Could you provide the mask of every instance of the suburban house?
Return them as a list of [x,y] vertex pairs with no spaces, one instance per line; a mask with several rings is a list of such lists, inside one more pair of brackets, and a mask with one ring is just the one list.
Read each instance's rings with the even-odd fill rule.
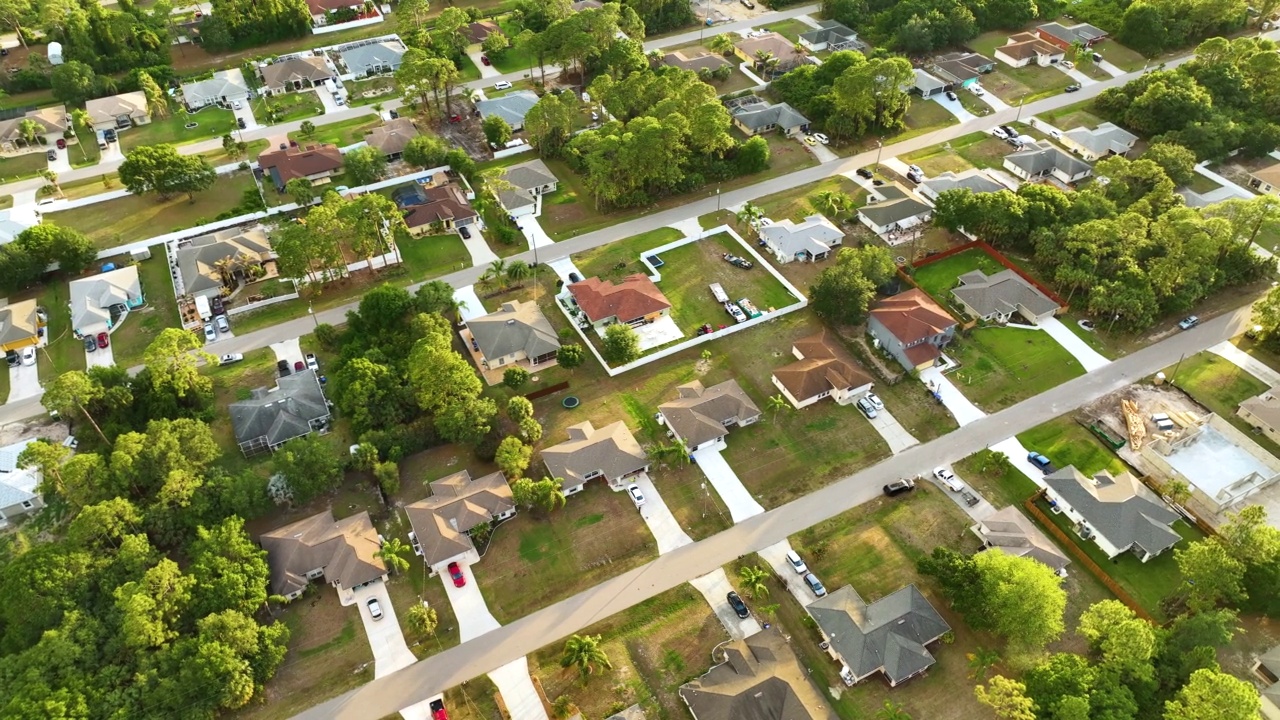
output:
[[37,136],[54,135],[60,137],[67,131],[70,125],[66,109],[63,105],[32,110],[23,114],[2,113],[0,116],[12,115],[0,120],[0,150],[11,153],[25,147],[33,147],[27,141],[22,129],[22,123],[26,120],[33,120],[38,125]]
[[854,402],[872,389],[873,379],[838,341],[825,328],[816,334],[794,341],[792,352],[797,361],[774,370],[771,380],[796,409],[801,409],[829,396],[841,405]]
[[1108,32],[1086,23],[1081,23],[1071,26],[1066,26],[1053,22],[1038,26],[1037,33],[1040,38],[1064,50],[1070,50],[1077,41],[1086,48],[1090,48],[1108,37]]
[[868,317],[868,331],[878,346],[885,349],[908,371],[931,368],[941,356],[941,351],[954,337],[956,320],[939,306],[922,290],[915,288],[880,301],[870,311]]
[[211,105],[227,107],[238,101],[247,101],[250,97],[250,91],[240,69],[215,72],[211,78],[181,85],[183,101],[189,111],[194,112]]
[[1272,648],[1258,658],[1252,669],[1256,676],[1262,680],[1265,686],[1260,692],[1263,717],[1269,720],[1280,720],[1280,646]]
[[787,103],[770,103],[759,97],[753,95],[732,101],[729,108],[732,120],[735,126],[746,135],[752,136],[776,130],[789,137],[807,132],[810,121]]
[[72,328],[76,335],[82,337],[108,331],[124,319],[129,311],[143,306],[145,301],[136,264],[88,277],[71,281],[69,285],[69,300]]
[[926,671],[936,660],[927,648],[952,629],[912,583],[868,605],[849,584],[806,606],[828,643],[827,650],[832,657],[843,664],[841,675],[849,684],[859,682],[878,672],[883,673],[890,686],[894,687]]
[[874,188],[869,194],[867,204],[858,210],[858,219],[871,230],[891,244],[898,239],[899,233],[911,230],[927,222],[932,215],[932,207],[926,203],[913,192],[895,184]]
[[601,477],[614,490],[624,489],[634,477],[649,470],[649,458],[623,421],[617,421],[598,429],[588,420],[567,428],[569,440],[542,450],[541,454],[550,477],[561,479],[563,492],[567,495],[581,491],[586,482]]
[[968,52],[955,52],[936,57],[930,65],[931,74],[947,82],[952,89],[969,87],[978,81],[980,75],[992,72],[995,68],[995,62],[980,54]]
[[502,32],[500,26],[495,22],[491,20],[481,20],[479,21],[470,23],[467,30],[467,35],[471,44],[480,45],[490,34]]
[[1008,506],[985,518],[971,527],[971,531],[982,541],[984,549],[1002,552],[1009,555],[1031,558],[1049,567],[1060,575],[1065,575],[1064,570],[1071,560],[1028,518],[1015,506]]
[[94,130],[123,129],[146,124],[151,122],[146,95],[141,90],[107,97],[88,100],[85,107]]
[[625,277],[617,284],[594,277],[567,285],[567,289],[592,326],[601,331],[609,325],[619,323],[635,326],[649,323],[670,314],[671,304],[648,276],[638,273]]
[[799,34],[799,42],[812,52],[850,50],[864,51],[868,48],[867,44],[858,38],[857,33],[838,21],[832,20],[819,20],[817,29]]
[[951,171],[944,171],[918,185],[917,191],[919,195],[932,201],[936,201],[939,195],[948,190],[957,189],[966,189],[975,194],[998,192],[1009,188],[994,179],[982,170],[971,168],[958,174]]
[[763,58],[770,58],[778,61],[774,73],[785,73],[804,63],[806,55],[795,48],[795,43],[775,31],[739,40],[734,44],[734,54],[754,67],[763,66],[764,62]]
[[396,189],[392,194],[392,198],[404,213],[404,219],[411,235],[416,237],[428,232],[450,231],[460,227],[476,225],[480,216],[471,205],[462,189],[451,183],[441,185],[428,187],[415,184]]
[[322,185],[329,182],[329,177],[340,171],[343,165],[342,153],[337,146],[328,144],[309,144],[305,145],[292,145],[284,149],[271,149],[259,154],[258,163],[264,176],[268,176],[279,192],[284,192],[285,187],[290,180],[301,178],[310,181],[312,185]]
[[946,90],[948,83],[932,75],[920,68],[914,68],[914,82],[902,89],[915,92],[923,98],[929,98],[941,94]]
[[[1251,436],[1214,412],[1189,422],[1179,422],[1180,427],[1155,434],[1139,447],[1139,453],[1153,476],[1185,483],[1197,504],[1217,514],[1240,506],[1249,498],[1280,481],[1280,459],[1257,443]],[[1254,410],[1266,414],[1267,409],[1254,406]],[[1257,417],[1251,413],[1248,422],[1255,422]]]
[[[332,13],[341,10],[349,9],[362,14],[365,10],[365,0],[306,0],[312,19],[313,26],[318,27],[328,25]],[[372,13],[377,14],[376,8]]]
[[0,448],[0,529],[8,526],[9,520],[18,516],[35,512],[44,506],[43,500],[38,490],[42,475],[36,467],[26,468],[19,467],[18,458],[22,451],[35,439],[29,439]]
[[1052,299],[1028,280],[1010,268],[989,276],[979,269],[961,275],[958,279],[959,285],[951,291],[958,305],[969,315],[985,321],[1003,324],[1010,322],[1015,314],[1034,325],[1053,317],[1061,308],[1058,302]]
[[556,191],[558,180],[541,159],[536,159],[506,168],[501,178],[512,187],[504,187],[497,192],[499,202],[505,211],[513,218],[540,214],[541,206],[541,196]]
[[492,115],[499,116],[509,125],[513,132],[522,130],[525,116],[532,107],[537,104],[539,98],[533,91],[519,90],[496,98],[481,100],[475,103],[475,107],[482,121]]
[[1264,435],[1276,442],[1280,442],[1280,388],[1272,388],[1259,395],[1245,400],[1238,406],[1237,415],[1254,427],[1259,429]]
[[469,533],[479,525],[501,521],[514,516],[516,509],[511,490],[505,477],[500,471],[473,480],[466,469],[430,483],[431,496],[403,507],[413,529],[413,536],[410,540],[415,552],[423,557],[426,566],[436,572],[451,562],[475,563],[480,559]]
[[294,56],[278,59],[272,64],[260,66],[259,70],[265,94],[274,95],[308,89],[332,80],[335,76],[323,57],[307,55],[308,56]]
[[682,51],[678,50],[664,54],[662,61],[664,65],[675,67],[694,72],[713,71],[731,64],[730,62],[720,55],[707,52],[701,52],[692,56],[687,55]]
[[251,399],[231,403],[228,407],[236,440],[243,454],[249,457],[265,452],[273,452],[289,440],[327,429],[330,419],[329,405],[315,371],[307,369],[277,379],[276,389],[258,388],[252,391]]
[[1065,59],[1065,50],[1042,39],[1036,34],[1031,32],[1022,32],[1008,37],[1007,43],[994,51],[995,58],[1013,67],[1023,67],[1033,64],[1044,67],[1059,63]]
[[681,686],[678,691],[695,720],[835,720],[829,703],[812,683],[807,669],[802,666],[788,641],[776,625],[742,640],[734,641],[724,648],[725,661],[701,676]]
[[1092,130],[1080,127],[1065,131],[1059,140],[1069,150],[1079,155],[1085,160],[1091,162],[1112,154],[1126,156],[1138,139],[1137,136],[1109,122],[1105,122]]
[[1076,158],[1046,141],[1027,144],[1022,149],[1004,157],[1003,167],[1024,181],[1033,181],[1044,178],[1053,178],[1064,184],[1071,184],[1092,175],[1092,167],[1086,162]]
[[314,515],[261,535],[258,543],[266,551],[270,574],[271,593],[292,600],[302,595],[310,582],[323,576],[328,584],[337,588],[345,600],[352,591],[388,577],[385,564],[378,554],[381,549],[381,541],[367,511],[336,521],[330,509]]
[[683,441],[689,453],[721,443],[731,427],[754,424],[760,417],[760,410],[735,380],[731,379],[708,388],[696,380],[676,387],[680,397],[659,406],[660,423],[665,424],[676,438]]
[[12,303],[0,309],[0,351],[8,352],[38,345],[39,340],[39,330],[44,324],[39,318],[37,311],[38,304],[36,298]]
[[249,229],[229,228],[180,243],[175,254],[177,271],[181,279],[183,294],[210,297],[232,292],[249,279],[250,267],[261,267],[275,257],[265,230],[260,224]]
[[404,150],[412,139],[420,134],[410,117],[398,117],[382,124],[372,130],[365,138],[366,144],[378,150],[390,161],[401,159]]
[[1073,522],[1075,531],[1086,540],[1092,539],[1110,559],[1130,551],[1144,563],[1169,549],[1182,538],[1171,526],[1182,517],[1172,510],[1154,493],[1146,488],[1135,476],[1127,472],[1114,476],[1104,471],[1091,478],[1086,477],[1072,465],[1045,476],[1046,494],[1054,513],[1060,512]]
[[482,369],[495,369],[518,365],[532,369],[555,364],[557,352],[561,346],[557,333],[534,301],[508,301],[498,311],[468,320],[462,336],[479,353]]
[[1262,193],[1267,194],[1280,195],[1280,162],[1276,162],[1250,173],[1249,186]]
[[788,219],[759,228],[759,238],[774,255],[778,262],[784,264],[794,261],[809,262],[824,259],[838,246],[842,244],[844,232],[820,214],[806,216],[802,223],[797,224]]
[[346,48],[338,54],[347,70],[358,78],[394,72],[400,67],[406,48],[399,40],[385,40]]

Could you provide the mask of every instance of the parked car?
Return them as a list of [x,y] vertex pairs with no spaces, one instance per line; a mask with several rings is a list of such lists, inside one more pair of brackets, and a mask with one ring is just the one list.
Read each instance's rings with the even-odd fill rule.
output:
[[109,345],[109,337],[107,332],[99,332],[96,339],[98,347],[101,349],[106,349]]
[[83,342],[84,348],[86,352],[95,352],[97,348],[97,344],[95,339],[91,336],[87,336],[83,338]]
[[466,584],[466,578],[457,561],[448,563],[447,569],[455,587],[464,587]]
[[225,314],[215,315],[215,323],[218,331],[225,333],[230,333],[230,328],[229,323]]
[[294,362],[293,371],[297,373],[304,371],[306,367],[303,361],[299,360]]
[[513,86],[511,82],[503,80],[498,82],[494,84],[494,90],[504,90],[511,89]]
[[1047,457],[1037,452],[1029,452],[1027,459],[1033,465],[1046,474],[1053,472],[1055,468]]
[[1005,130],[1001,127],[998,126],[991,129],[990,133],[995,137],[1003,140],[1008,139],[1008,135]]
[[244,118],[237,118],[237,127],[242,130],[247,128],[247,124]]
[[282,359],[277,361],[277,366],[278,372],[281,377],[288,376],[290,373],[290,366],[287,360]]
[[573,283],[581,282],[582,278],[578,273],[574,272],[569,272],[569,279],[572,284]]
[[206,342],[214,342],[217,338],[216,332],[212,323],[205,323],[203,327],[203,333]]
[[699,336],[705,335],[714,332],[713,326],[709,324],[704,324],[697,329],[696,334]]
[[1076,84],[1072,84],[1067,86],[1063,91],[1067,93],[1072,93],[1080,90],[1082,85]]
[[58,154],[56,150],[50,149],[52,150],[47,151],[47,161],[53,162],[58,160]]
[[1263,326],[1255,324],[1250,329],[1245,332],[1245,338],[1252,340],[1256,340],[1263,332]]
[[946,91],[945,94],[948,100],[955,101],[959,100],[957,94],[953,91]]
[[464,239],[471,239],[471,233],[469,229],[465,226],[461,226],[458,228],[460,236]]
[[639,508],[645,504],[646,500],[639,486],[635,484],[632,484],[627,487],[627,492],[635,506]]
[[489,58],[485,55],[481,55],[481,61],[483,65],[488,66],[492,64]]
[[915,165],[910,165],[908,168],[907,178],[912,182],[919,183],[924,180],[924,173],[922,169]]
[[914,480],[910,479],[902,479],[882,486],[884,494],[891,497],[914,490],[915,486]]
[[214,296],[211,300],[211,310],[214,315],[220,315],[225,314],[226,309],[223,300],[220,296]]
[[819,598],[826,596],[827,592],[825,588],[815,574],[810,572],[803,577],[804,581],[814,595]]
[[21,365],[21,359],[18,353],[11,350],[6,352],[6,359],[9,367],[17,367]]
[[749,617],[749,611],[745,603],[735,591],[730,591],[727,595],[727,599],[728,603],[740,619],[745,619]]
[[368,598],[367,605],[372,619],[377,620],[382,619],[383,615],[379,602],[376,598]]
[[457,114],[450,115],[449,123],[458,123],[462,120],[461,116]]
[[239,353],[234,353],[230,354],[225,354],[220,357],[219,361],[219,365],[227,365],[242,361],[244,358],[243,354]]
[[981,97],[985,95],[984,89],[978,84],[974,84],[969,87],[969,90],[976,96]]
[[877,410],[883,410],[884,406],[883,401],[873,392],[867,392],[864,396],[867,401]]
[[1196,326],[1201,322],[1197,315],[1191,315],[1180,321],[1178,325],[1183,330],[1188,330]]
[[829,137],[822,133],[814,133],[813,136],[820,144],[825,145],[829,145]]
[[877,417],[877,409],[864,397],[857,400],[857,406],[869,420]]
[[1100,53],[1092,52],[1091,54],[1092,60],[1096,63],[1100,63],[1104,61],[1103,57]]
[[1005,133],[1007,137],[1012,138],[1016,138],[1019,134],[1017,130],[1010,126],[1005,125],[999,126]]
[[431,714],[431,720],[449,720],[444,704],[441,698],[430,701],[429,707]]
[[59,138],[56,142],[56,147],[59,149],[65,149],[67,146],[66,139]]
[[866,168],[861,168],[856,171],[857,175],[865,179],[871,179],[874,175],[872,171]]
[[1075,67],[1073,62],[1064,60],[1059,64],[1064,68],[1068,69],[1072,69]]
[[804,143],[811,146],[818,144],[816,138],[811,135],[804,136]]
[[959,492],[964,489],[964,485],[954,474],[951,470],[945,467],[938,467],[933,472],[934,476],[945,486],[953,492]]
[[21,352],[20,361],[23,366],[31,366],[36,364],[37,357],[36,348],[32,346],[22,348]]
[[741,4],[748,9],[754,9],[755,7],[754,3],[750,0],[740,0]]
[[313,353],[309,353],[305,355],[305,360],[307,368],[309,369],[318,371],[318,361],[316,357]]
[[794,550],[788,552],[786,555],[787,562],[797,574],[803,574],[808,572],[807,566],[796,552]]

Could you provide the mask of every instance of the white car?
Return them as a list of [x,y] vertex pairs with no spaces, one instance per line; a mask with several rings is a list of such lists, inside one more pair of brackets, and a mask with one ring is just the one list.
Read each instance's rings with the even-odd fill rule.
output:
[[318,361],[315,355],[311,353],[307,353],[305,357],[305,362],[309,370],[318,371]]
[[938,467],[933,472],[934,476],[944,485],[953,492],[959,492],[966,487],[954,474],[951,470],[945,467]]
[[990,134],[999,139],[1003,140],[1009,137],[1005,130],[1001,127],[997,126],[990,129]]
[[376,598],[369,598],[367,604],[370,614],[373,620],[379,620],[383,618],[383,614],[378,601]]
[[496,90],[504,90],[511,89],[513,86],[511,82],[503,80],[495,83],[494,88]]
[[37,359],[36,350],[33,346],[23,347],[20,356],[22,366],[31,366],[35,364]]
[[238,101],[233,101],[233,109],[235,110],[239,110],[243,107],[242,106],[241,102],[237,100]]
[[884,407],[882,400],[872,392],[867,392],[864,397],[878,410],[882,410]]
[[813,136],[820,144],[827,145],[829,144],[829,138],[825,134],[819,133],[813,133]]
[[628,493],[636,507],[639,508],[645,504],[645,498],[640,488],[635,483],[627,487]]
[[795,551],[791,551],[786,554],[786,559],[789,566],[798,574],[804,575],[808,572],[807,566]]
[[216,341],[217,337],[216,332],[212,323],[206,323],[203,327],[204,338],[207,343]]
[[984,89],[979,85],[976,84],[969,87],[970,91],[976,96],[981,97],[985,95]]
[[229,365],[243,360],[244,358],[243,354],[239,353],[235,353],[231,354],[225,354],[220,357],[219,361],[219,365]]
[[1059,64],[1064,68],[1068,69],[1072,69],[1075,67],[1073,61],[1063,61]]

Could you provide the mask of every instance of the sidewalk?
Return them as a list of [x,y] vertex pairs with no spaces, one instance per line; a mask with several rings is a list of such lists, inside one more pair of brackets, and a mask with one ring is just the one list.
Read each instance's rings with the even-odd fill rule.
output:
[[1224,341],[1217,345],[1210,347],[1209,351],[1226,359],[1260,380],[1272,387],[1280,386],[1280,373],[1241,350],[1229,341]]

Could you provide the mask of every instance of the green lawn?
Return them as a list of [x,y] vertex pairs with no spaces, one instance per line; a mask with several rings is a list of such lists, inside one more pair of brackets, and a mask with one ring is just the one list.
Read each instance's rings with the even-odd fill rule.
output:
[[[191,114],[175,113],[167,119],[157,119],[148,124],[120,131],[118,136],[122,151],[127,152],[135,148],[146,145],[171,144],[177,145],[217,138],[232,132],[237,127],[233,111],[211,106]],[[184,126],[195,122],[196,128],[188,129]]]
[[944,146],[932,146],[899,157],[904,162],[918,165],[930,178],[945,172],[959,173],[975,167],[953,149],[948,149]]
[[[917,98],[913,98],[910,106],[905,117],[906,130],[885,141],[898,142],[958,123],[958,119],[938,103]],[[858,152],[866,148],[854,148]]]
[[41,171],[48,168],[47,151],[42,145],[37,151],[25,154],[0,158],[0,182],[7,182],[36,176]]
[[1042,331],[1000,327],[979,327],[971,331],[967,338],[958,338],[944,351],[962,366],[948,376],[975,405],[987,412],[997,411],[1040,393],[1061,383],[1084,374],[1082,365],[1049,335]]
[[471,257],[459,235],[450,233],[441,235],[398,239],[398,244],[403,265],[407,272],[407,282],[416,282],[467,267],[471,266]]
[[1213,180],[1196,172],[1192,177],[1192,181],[1185,186],[1193,192],[1200,194],[1208,193],[1223,187]]
[[1009,104],[1016,105],[1059,94],[1065,87],[1073,82],[1070,76],[1052,67],[1041,67],[1033,65],[1020,68],[1014,68],[1001,64],[996,71],[983,76],[982,83],[984,88]]
[[1079,127],[1093,128],[1105,121],[1093,112],[1094,108],[1093,100],[1083,102],[1078,103],[1044,113],[1039,113],[1038,116],[1046,122],[1061,130],[1067,130]]
[[998,451],[982,450],[953,464],[954,471],[996,507],[1018,505],[1038,492],[1041,488],[1024,473],[1006,460],[1002,462],[997,459]]
[[49,322],[45,332],[49,342],[37,358],[42,384],[48,383],[60,373],[72,370],[83,370],[87,365],[82,343],[72,335],[70,327],[68,277],[60,272],[47,278],[46,283],[28,291],[11,297],[15,301],[35,297],[40,305],[48,310]]
[[1105,60],[1127,72],[1132,72],[1140,70],[1149,63],[1143,55],[1109,39],[1094,46],[1093,50],[1102,55]]
[[[398,91],[393,76],[380,76],[362,80],[354,80],[346,82],[346,88],[348,92],[348,104],[352,106],[370,105],[380,102],[385,103],[398,97]],[[366,97],[362,93],[382,91],[381,93]]]
[[826,191],[831,191],[843,193],[853,199],[855,207],[860,207],[865,203],[866,191],[856,183],[840,174],[817,182],[804,185],[757,199],[754,203],[764,210],[765,216],[775,221],[787,219],[800,223],[805,216],[813,214],[817,212],[812,203],[814,196]]
[[989,275],[1005,269],[1003,265],[979,248],[974,248],[915,269],[914,279],[919,286],[941,304],[948,305],[952,302],[950,290],[956,286],[959,276],[975,270],[980,270]]
[[478,80],[482,77],[479,69],[469,56],[462,55],[455,64],[459,72],[459,82],[468,82]]
[[1091,477],[1102,471],[1117,475],[1128,470],[1127,466],[1096,436],[1072,417],[1064,416],[1038,426],[1017,435],[1018,440],[1030,451],[1038,452],[1052,459],[1055,465],[1060,468],[1071,465],[1087,477]]
[[520,24],[509,15],[498,19],[499,26],[502,30],[503,34],[513,41],[513,46],[497,56],[490,56],[493,66],[502,73],[506,74],[526,70],[534,67],[536,59],[532,54],[514,44],[514,38],[518,36],[521,30]]
[[184,196],[161,201],[149,196],[128,196],[71,209],[47,214],[47,218],[52,222],[74,228],[86,234],[98,248],[104,249],[211,222],[220,214],[231,210],[240,203],[246,191],[256,188],[251,173],[237,172],[230,175],[221,175],[211,189],[196,194],[195,201],[191,202]]
[[720,282],[733,301],[748,297],[761,312],[787,307],[799,301],[766,268],[758,265],[750,270],[743,270],[723,261],[723,253],[746,256],[743,246],[726,233],[720,233],[700,241],[688,244],[662,254],[665,265],[658,270],[663,274],[658,286],[672,303],[672,315],[679,327],[690,333],[702,323],[727,324],[729,320],[723,308],[712,296],[707,286],[712,282]]
[[101,152],[96,142],[95,138],[89,137],[86,142],[69,142],[69,157],[73,168],[80,168],[95,165],[99,162]]
[[[975,52],[990,58],[994,58],[994,51],[998,48],[1006,44],[1008,38],[1013,32],[1006,30],[996,30],[981,34],[967,43],[968,48]],[[1003,63],[998,63],[998,67],[1004,67]]]
[[110,336],[116,365],[126,368],[141,364],[143,354],[147,346],[163,329],[181,327],[166,256],[161,247],[153,250],[151,258],[138,264],[142,288],[147,304],[144,308],[131,312],[125,320]]
[[44,107],[58,103],[51,89],[41,89],[15,94],[5,94],[0,97],[0,109],[7,109],[31,107]]
[[762,26],[760,29],[775,32],[785,37],[793,43],[798,43],[800,34],[812,31],[814,28],[810,25],[799,20],[793,18]]
[[[621,240],[574,256],[574,264],[584,273],[584,277],[601,276],[616,276],[626,272],[649,272],[639,261],[641,254],[661,245],[671,242],[683,237],[683,233],[673,228],[663,227]],[[624,263],[628,266],[624,271],[615,268],[620,263]]]
[[0,197],[0,210],[4,210],[11,209],[13,206],[14,199],[12,195],[4,195]]
[[269,112],[276,114],[272,124],[278,124],[315,117],[324,114],[324,107],[313,89],[306,89],[301,91],[263,98],[254,109],[257,116],[261,122],[267,122]]
[[243,155],[233,157],[221,148],[199,154],[215,167],[228,164],[254,161],[260,153],[269,147],[270,143],[267,139],[248,141]]
[[288,134],[289,139],[301,142],[309,142],[326,143],[343,147],[363,141],[366,133],[381,125],[383,121],[370,115],[346,120],[331,124],[317,125],[314,134],[310,137],[304,137],[299,130]]

